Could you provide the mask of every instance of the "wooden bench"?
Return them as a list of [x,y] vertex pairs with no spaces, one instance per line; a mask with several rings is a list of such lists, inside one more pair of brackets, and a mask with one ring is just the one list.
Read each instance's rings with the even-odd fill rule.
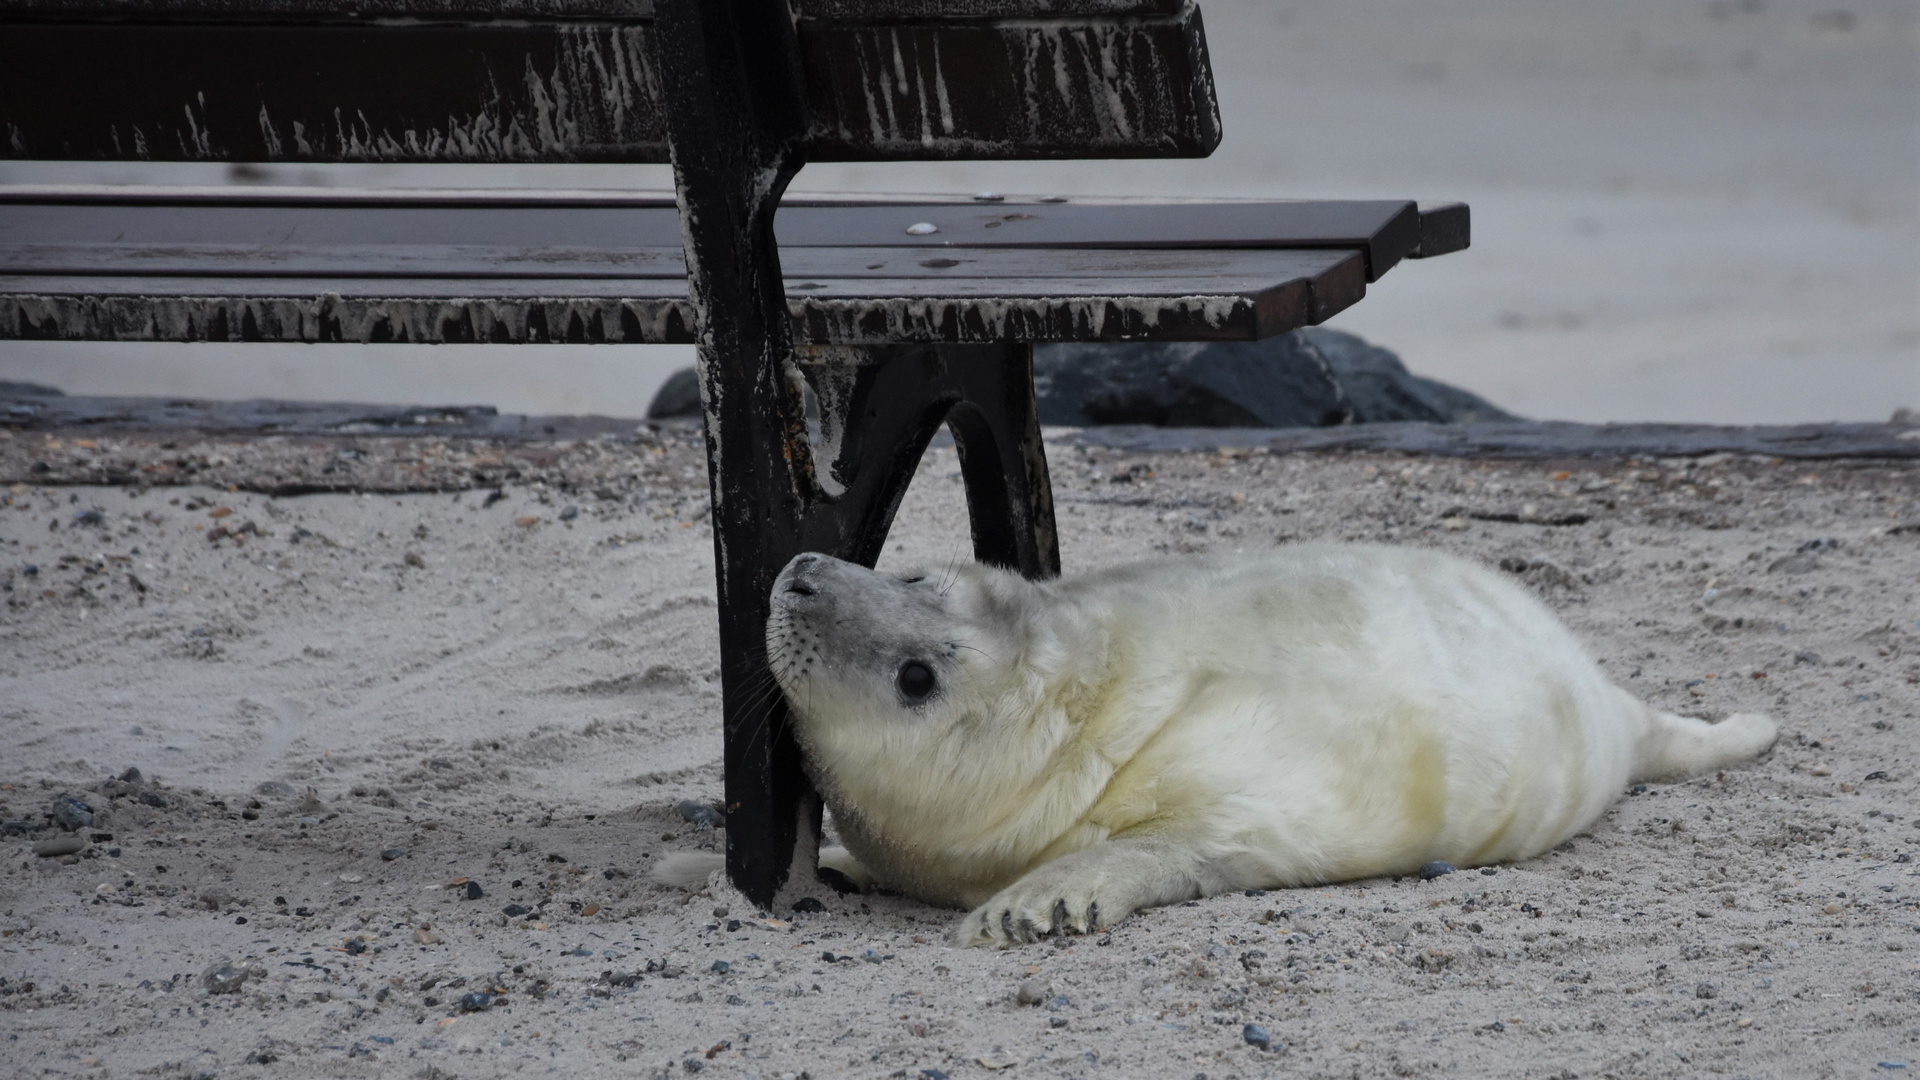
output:
[[921,452],[944,422],[959,448],[977,557],[1041,577],[1060,570],[1047,471],[1032,395],[1033,341],[1257,339],[1325,320],[1398,262],[1466,247],[1467,209],[1400,202],[1082,202],[936,198],[906,202],[782,197],[805,161],[1206,156],[1221,137],[1199,11],[1180,0],[767,0],[0,0],[0,154],[17,158],[211,161],[674,162],[676,194],[59,188],[0,190],[0,337],[106,341],[697,342],[706,423],[720,607],[729,875],[756,903],[769,904],[820,823],[781,702],[751,692],[764,678],[762,635],[772,577],[797,552],[812,550],[873,564]]

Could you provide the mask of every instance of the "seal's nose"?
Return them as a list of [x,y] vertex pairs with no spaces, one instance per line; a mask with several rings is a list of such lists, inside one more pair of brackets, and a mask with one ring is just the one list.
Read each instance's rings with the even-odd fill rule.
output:
[[823,557],[816,553],[808,552],[796,556],[790,563],[786,572],[787,582],[785,588],[785,592],[806,596],[816,595],[816,590],[802,578],[805,573],[823,561]]

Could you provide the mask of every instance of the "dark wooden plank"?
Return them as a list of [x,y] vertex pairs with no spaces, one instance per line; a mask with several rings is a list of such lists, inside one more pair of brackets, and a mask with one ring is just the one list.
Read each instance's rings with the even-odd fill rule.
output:
[[248,161],[650,162],[668,159],[647,23],[357,25],[241,25],[31,24],[7,26],[0,36],[0,123],[9,133],[6,157],[111,160]]
[[[259,4],[277,14],[248,23],[242,4],[225,21],[185,22],[192,7],[159,2],[129,11],[128,20],[52,22],[44,5],[0,7],[0,156],[23,159],[242,161],[667,162],[652,20],[646,19],[498,18],[463,21],[290,21],[291,5]],[[803,20],[800,38],[814,139],[809,160],[1205,156],[1219,142],[1219,121],[1197,9],[1167,15],[930,22]],[[442,0],[449,18],[469,0]]]
[[1471,232],[1471,217],[1468,205],[1460,202],[1419,204],[1420,224],[1420,239],[1415,249],[1407,254],[1408,258],[1422,259],[1464,250],[1470,246]]
[[[55,20],[240,22],[351,23],[383,18],[484,20],[565,20],[652,19],[654,0],[0,0],[0,18]],[[797,18],[851,21],[926,21],[1001,18],[1059,18],[1130,15],[1175,15],[1188,0],[794,0],[791,6]]]
[[[667,278],[593,279],[442,279],[0,276],[0,339],[187,341],[256,341],[685,343],[692,341],[693,311],[682,280]],[[1322,320],[1364,296],[1363,261],[1357,252],[1305,252],[1295,273],[1255,279],[1126,278],[795,280],[787,301],[798,339],[817,344],[1104,340],[1252,340]]]
[[1416,247],[1420,238],[1420,216],[1410,200],[1244,202],[1000,204],[797,208],[781,214],[777,226],[783,250],[805,245],[1086,248],[1264,248],[1360,248],[1367,251],[1369,280],[1375,280]]
[[0,21],[72,21],[233,23],[358,24],[384,19],[486,21],[503,20],[611,20],[652,19],[654,0],[0,0]]
[[792,0],[791,6],[797,18],[848,21],[921,21],[987,19],[1039,19],[1096,16],[1177,15],[1189,0]]
[[1217,147],[1222,134],[1198,7],[1170,16],[939,23],[801,21],[799,26],[813,121],[813,161],[964,159],[1205,157]]
[[[63,197],[40,191],[30,201],[0,193],[0,245],[87,243],[277,245],[297,240],[312,244],[451,243],[531,249],[679,247],[678,211],[655,200],[594,195],[536,200],[512,196],[426,197],[406,192],[268,198],[243,189],[238,206],[207,198],[171,198],[148,191],[115,196],[89,192]],[[1116,249],[1195,248],[1360,248],[1367,252],[1370,281],[1427,240],[1422,218],[1410,201],[1301,201],[1181,203],[948,203],[931,204],[802,204],[783,207],[775,222],[783,252],[815,247]],[[933,233],[908,231],[929,224]],[[1464,209],[1452,219],[1464,226]]]
[[[421,244],[294,244],[0,244],[0,275],[263,277],[610,279],[661,278],[678,281],[686,276],[681,248],[542,247],[530,248]],[[1328,261],[1328,252],[1286,249],[1124,250],[969,249],[947,252],[892,248],[793,248],[782,259],[790,290],[814,279],[976,281],[1067,279],[1161,280],[1174,288],[1213,288],[1221,280],[1272,281],[1315,272]]]

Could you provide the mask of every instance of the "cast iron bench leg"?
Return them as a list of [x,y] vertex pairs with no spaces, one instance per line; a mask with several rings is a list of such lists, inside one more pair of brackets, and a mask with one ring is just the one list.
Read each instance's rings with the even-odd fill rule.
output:
[[[818,836],[820,805],[802,770],[784,702],[766,671],[763,632],[772,580],[794,553],[817,551],[871,566],[877,561],[896,512],[926,446],[944,421],[954,430],[962,464],[977,557],[1037,577],[1057,575],[1059,560],[1043,449],[1033,401],[1029,345],[805,349],[783,379],[790,406],[803,378],[820,404],[821,444],[801,443],[794,464],[803,495],[796,538],[783,511],[794,489],[782,470],[761,470],[762,485],[750,491],[734,477],[714,486],[742,512],[716,515],[726,747],[729,869],[733,882],[758,904],[767,905]],[[710,452],[710,469],[725,468]]]
[[[700,313],[698,366],[706,428],[719,609],[729,879],[757,905],[767,908],[796,863],[796,840],[818,837],[819,799],[804,775],[784,703],[766,668],[764,628],[772,579],[799,550],[815,550],[872,565],[921,453],[941,421],[953,410],[978,555],[1035,576],[1058,572],[1057,547],[1032,395],[1029,347],[1004,345],[836,350],[820,370],[809,373],[796,357],[773,225],[781,195],[804,160],[808,132],[794,29],[786,0],[657,0],[655,26],[691,290]],[[824,388],[823,428],[836,431],[839,454],[819,476],[805,425],[803,381],[810,378]]]

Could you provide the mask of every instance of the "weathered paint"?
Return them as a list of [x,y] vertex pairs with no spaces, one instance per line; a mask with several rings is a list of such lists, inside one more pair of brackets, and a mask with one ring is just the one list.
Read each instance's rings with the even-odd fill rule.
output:
[[[687,300],[588,297],[470,298],[118,295],[70,295],[30,292],[0,294],[0,339],[203,342],[208,341],[412,343],[572,343],[649,344],[694,342],[695,307]],[[795,339],[818,344],[867,345],[1027,341],[1251,339],[1256,331],[1254,304],[1248,297],[1195,295],[1180,297],[1071,296],[1017,299],[789,299]]]
[[1190,6],[1174,13],[1131,17],[1097,16],[1002,18],[974,22],[801,20],[814,126],[814,160],[972,159],[991,158],[1205,156],[1218,144],[1220,124],[1198,11]]

